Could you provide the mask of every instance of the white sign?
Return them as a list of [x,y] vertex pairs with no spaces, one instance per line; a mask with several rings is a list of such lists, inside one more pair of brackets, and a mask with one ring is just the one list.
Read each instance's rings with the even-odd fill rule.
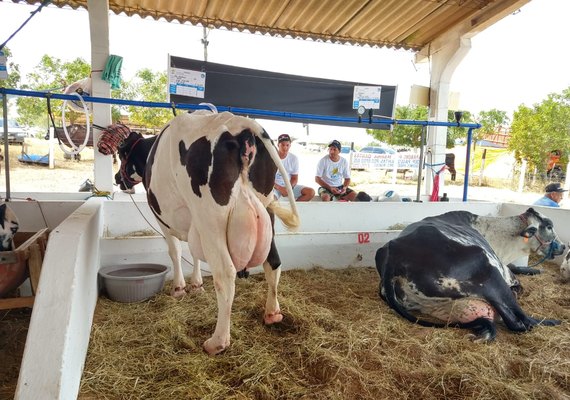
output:
[[381,154],[380,154],[354,152],[352,160],[352,169],[393,169],[396,163],[398,169],[417,169],[419,166],[419,155],[412,153]]
[[169,94],[173,94],[191,97],[204,98],[205,94],[205,86],[206,72],[188,70],[176,68],[169,68]]
[[3,80],[7,79],[8,75],[7,70],[7,58],[3,52],[1,50],[0,53],[0,79]]
[[381,90],[381,86],[354,86],[353,103],[353,109],[358,109],[359,106],[363,106],[367,109],[380,109]]

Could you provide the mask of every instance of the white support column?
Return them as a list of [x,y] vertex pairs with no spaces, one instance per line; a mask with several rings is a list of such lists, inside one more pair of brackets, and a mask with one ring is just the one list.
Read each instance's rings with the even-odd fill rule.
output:
[[[101,79],[102,73],[109,55],[109,10],[108,1],[96,0],[88,0],[91,42],[92,93],[93,97],[99,97],[110,98],[110,85]],[[95,161],[94,162],[94,183],[98,190],[113,192],[113,171],[112,156],[106,156],[100,153],[97,149],[97,144],[102,131],[94,127],[93,132]],[[93,103],[93,124],[105,127],[111,124],[111,105],[107,104]]]
[[[461,38],[458,33],[455,38],[449,39],[445,42],[445,46],[438,49],[438,51],[431,55],[431,63],[430,106],[429,120],[436,121],[447,121],[449,96],[449,88],[452,76],[456,68],[471,48],[471,39]],[[427,132],[427,146],[432,155],[427,157],[427,163],[436,165],[433,169],[437,172],[445,162],[446,147],[447,127],[439,127],[429,126]],[[425,195],[431,195],[433,185],[434,171],[430,168],[426,168],[425,181]],[[439,192],[442,193],[444,188],[444,178],[440,177],[439,184],[440,188]]]

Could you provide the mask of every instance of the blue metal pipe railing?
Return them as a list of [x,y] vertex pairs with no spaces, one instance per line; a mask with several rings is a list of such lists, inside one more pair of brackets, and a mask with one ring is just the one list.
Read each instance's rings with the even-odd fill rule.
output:
[[[215,106],[221,112],[227,111],[237,114],[270,119],[274,117],[309,121],[353,123],[355,127],[366,128],[367,123],[391,125],[410,125],[426,127],[431,126],[456,127],[468,128],[466,161],[463,200],[467,202],[467,192],[469,177],[469,170],[470,150],[472,139],[472,131],[482,126],[476,123],[469,123],[438,121],[401,120],[382,117],[373,115],[367,118],[359,117],[340,117],[298,113],[272,111],[268,110],[222,106]],[[162,102],[153,102],[82,96],[85,102],[158,108],[178,109],[187,110],[210,109],[206,106],[194,104],[178,104]],[[76,101],[78,96],[39,91],[33,91],[4,88],[0,88],[0,93],[3,97],[8,95]]]

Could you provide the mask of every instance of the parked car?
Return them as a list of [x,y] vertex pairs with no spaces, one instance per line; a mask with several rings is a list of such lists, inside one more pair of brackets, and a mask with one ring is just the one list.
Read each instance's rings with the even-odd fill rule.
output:
[[[14,120],[8,120],[8,142],[13,143],[22,144],[27,136],[28,136],[26,130],[22,127]],[[0,118],[0,143],[3,143],[4,139],[4,122],[3,118]]]
[[365,153],[384,154],[395,154],[396,152],[394,149],[386,147],[374,146],[366,146],[360,150],[361,153]]

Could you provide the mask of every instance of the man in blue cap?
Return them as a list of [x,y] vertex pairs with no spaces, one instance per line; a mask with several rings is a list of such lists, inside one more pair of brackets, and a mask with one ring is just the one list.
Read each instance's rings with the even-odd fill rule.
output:
[[545,195],[541,198],[536,201],[533,205],[539,206],[556,207],[560,207],[559,203],[562,201],[564,194],[567,190],[565,190],[561,187],[560,183],[551,183],[546,186],[545,191]]

